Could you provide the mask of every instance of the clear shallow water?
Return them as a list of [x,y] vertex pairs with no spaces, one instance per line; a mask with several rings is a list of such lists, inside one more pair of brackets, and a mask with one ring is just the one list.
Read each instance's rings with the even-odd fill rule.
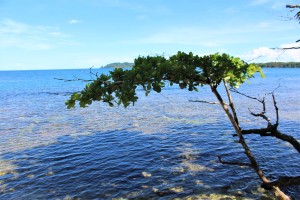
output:
[[[78,108],[69,110],[65,108],[64,102],[72,92],[82,89],[85,84],[80,82],[64,82],[53,79],[58,78],[71,79],[75,76],[90,79],[89,70],[53,70],[49,71],[5,71],[0,73],[0,199],[62,199],[66,198],[97,199],[127,198],[164,199],[195,197],[213,199],[224,197],[247,199],[258,199],[269,194],[259,188],[260,182],[256,175],[251,169],[221,165],[215,156],[220,155],[226,160],[247,161],[239,144],[235,143],[236,138],[232,138],[233,129],[219,106],[189,102],[188,100],[203,100],[214,101],[209,88],[201,88],[199,93],[193,93],[181,90],[176,87],[168,87],[160,94],[151,93],[148,98],[141,92],[137,105],[125,109],[121,107],[111,108],[98,102],[85,109]],[[271,92],[280,84],[276,92],[277,101],[280,112],[280,130],[299,139],[300,117],[300,69],[265,69],[266,79],[257,78],[252,80],[250,85],[244,85],[239,89],[254,96]],[[271,138],[263,138],[256,136],[247,136],[247,140],[268,177],[275,178],[279,175],[300,175],[299,154],[291,148],[286,148],[287,144]],[[248,107],[259,111],[261,106],[246,98],[234,94],[235,101],[242,127],[251,127],[264,126],[265,123],[248,115]],[[296,198],[300,196],[299,186],[285,189]],[[270,102],[268,111],[274,117],[271,103]]]

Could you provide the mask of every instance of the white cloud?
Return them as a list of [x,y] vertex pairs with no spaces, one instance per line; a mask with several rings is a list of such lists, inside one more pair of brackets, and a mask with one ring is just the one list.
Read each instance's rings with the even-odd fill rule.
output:
[[149,36],[143,37],[145,38],[136,39],[133,41],[127,41],[127,43],[134,44],[160,44],[183,45],[192,45],[208,47],[218,47],[222,46],[227,43],[236,42],[235,39],[229,38],[225,39],[224,35],[228,35],[232,34],[232,30],[212,30],[193,27],[175,27],[177,28],[172,28],[160,31]]
[[[291,49],[287,50],[277,49],[272,49],[265,47],[260,47],[258,48],[239,56],[240,57],[245,60],[249,62],[300,62],[300,49]],[[300,47],[300,44],[294,43],[292,44],[285,44],[280,46],[280,48],[295,47]]]
[[48,26],[32,25],[20,22],[15,21],[10,19],[6,19],[1,21],[0,22],[0,48],[16,47],[18,48],[32,50],[45,50],[50,49],[63,44],[67,43],[68,36],[60,32],[59,28],[55,27]]
[[82,22],[80,20],[72,19],[73,20],[69,20],[68,23],[71,24],[77,24]]
[[[209,27],[205,28],[193,27],[172,27],[157,31],[157,32],[145,37],[139,38],[126,42],[130,44],[160,44],[183,45],[188,45],[208,47],[223,47],[226,45],[252,43],[249,41],[256,42],[261,42],[263,36],[266,36],[267,34],[271,34],[275,31],[283,31],[291,28],[286,26],[283,27],[273,23],[263,21],[259,23],[255,24],[250,24],[247,26],[236,26],[234,29],[230,27],[215,27],[213,28]],[[273,40],[277,40],[276,38],[272,38],[268,37],[268,39]]]

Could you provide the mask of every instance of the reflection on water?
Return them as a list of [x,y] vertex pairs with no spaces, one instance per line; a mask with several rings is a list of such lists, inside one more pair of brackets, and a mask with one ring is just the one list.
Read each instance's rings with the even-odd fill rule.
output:
[[[66,110],[64,105],[68,92],[80,89],[83,84],[58,82],[48,79],[48,87],[39,85],[43,79],[36,78],[36,83],[31,78],[27,85],[38,87],[34,89],[23,88],[19,85],[11,85],[11,90],[0,88],[0,122],[1,135],[0,140],[0,199],[124,199],[128,198],[149,199],[257,199],[265,197],[273,198],[268,193],[259,187],[260,181],[252,169],[244,167],[221,165],[215,156],[219,155],[226,160],[233,161],[248,162],[239,144],[235,143],[236,138],[232,137],[233,130],[218,105],[213,105],[189,102],[187,100],[198,100],[201,94],[211,102],[209,88],[203,88],[201,93],[191,93],[176,89],[167,89],[161,94],[153,94],[146,98],[141,92],[139,101],[136,106],[125,109],[120,107],[111,108],[101,104],[94,104],[86,109]],[[300,174],[298,153],[291,148],[287,148],[286,144],[272,138],[263,138],[256,136],[247,136],[250,145],[267,176],[275,179],[278,175],[295,176]],[[290,79],[283,82],[278,94],[278,103],[281,118],[280,123],[281,130],[299,139],[300,104],[296,97],[300,95],[299,83],[300,78],[289,75]],[[260,109],[255,102],[234,95],[243,126],[265,126],[265,122],[248,116],[247,108]],[[271,79],[263,85],[258,81],[253,83],[258,89],[254,91],[247,85],[241,89],[253,94],[273,89],[275,80]],[[285,189],[296,197],[300,194],[299,187]],[[268,114],[272,115],[272,109],[268,109]]]

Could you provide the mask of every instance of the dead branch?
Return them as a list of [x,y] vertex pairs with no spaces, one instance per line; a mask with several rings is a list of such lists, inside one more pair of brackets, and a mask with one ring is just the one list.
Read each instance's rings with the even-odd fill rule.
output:
[[220,163],[225,164],[232,165],[243,166],[252,167],[251,164],[246,163],[234,162],[227,162],[223,160],[220,156],[217,156],[220,162]]
[[276,129],[278,127],[279,123],[279,108],[278,110],[277,103],[276,102],[274,93],[272,93],[273,103],[276,113],[276,122],[274,126],[276,126]]
[[287,6],[286,4],[286,8],[300,8],[300,5],[292,5],[288,4]]
[[263,183],[261,186],[266,189],[271,188],[274,186],[281,187],[297,185],[300,185],[300,176],[295,177],[291,177],[285,176],[283,177],[279,177],[278,180],[271,182],[267,183]]
[[251,115],[256,117],[260,117],[264,119],[268,122],[268,126],[272,125],[271,124],[271,122],[270,118],[265,115],[265,110],[264,110],[260,113],[254,113],[249,109],[248,109]]
[[282,48],[272,48],[270,49],[277,50],[289,50],[296,49],[300,49],[300,47],[286,47]]
[[189,102],[197,102],[211,104],[221,104],[218,102],[212,102],[197,100],[189,100]]
[[[300,154],[300,144],[297,139],[296,139],[292,136],[282,133],[281,132],[277,130],[277,126],[273,125],[272,126],[267,128],[255,129],[241,130],[242,135],[253,134],[258,134],[261,136],[265,136],[274,137],[281,140],[290,143]],[[233,136],[238,136],[237,134],[233,134]]]
[[90,74],[93,75],[97,78],[99,78],[98,73],[99,72],[94,73],[92,72],[92,68],[95,66],[91,66],[93,67],[90,67]]
[[53,79],[58,80],[66,82],[78,81],[87,82],[91,82],[95,80],[93,80],[83,79],[75,77],[73,78],[75,79],[67,79],[59,78],[55,78]]
[[230,91],[234,92],[241,95],[251,99],[256,100],[262,103],[262,100],[255,97],[252,97],[243,93],[239,92],[238,90],[234,88],[230,88]]
[[[277,104],[274,93],[280,86],[280,84],[278,87],[273,90],[270,94],[272,95],[273,103],[276,114],[276,121],[273,125],[269,117],[265,115],[266,112],[265,97],[262,99],[260,99],[246,95],[240,92],[235,89],[231,89],[231,91],[235,92],[241,95],[251,99],[259,101],[262,105],[263,109],[261,113],[254,113],[249,109],[251,115],[255,116],[256,117],[260,117],[264,119],[268,122],[268,124],[267,128],[253,129],[245,130],[241,130],[241,134],[243,135],[250,134],[258,134],[261,136],[265,136],[274,137],[283,141],[285,141],[289,143],[300,153],[300,143],[293,137],[289,135],[281,133],[281,132],[277,130],[277,128],[279,124],[279,110],[277,106]],[[237,134],[233,134],[233,136],[238,136]]]

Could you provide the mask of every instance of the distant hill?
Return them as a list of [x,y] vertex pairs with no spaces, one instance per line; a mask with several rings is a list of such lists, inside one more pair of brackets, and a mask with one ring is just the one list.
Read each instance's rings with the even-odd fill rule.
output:
[[[264,68],[300,68],[300,62],[269,62],[265,63],[255,63],[257,64]],[[116,62],[114,63],[110,63],[103,67],[105,68],[132,68],[134,64],[135,63],[123,62]]]
[[134,64],[135,63],[124,62],[120,63],[122,62],[115,62],[117,63],[112,63],[108,64],[105,66],[103,67],[106,68],[132,68]]
[[255,63],[257,64],[264,68],[300,68],[300,62],[270,62],[266,63]]

